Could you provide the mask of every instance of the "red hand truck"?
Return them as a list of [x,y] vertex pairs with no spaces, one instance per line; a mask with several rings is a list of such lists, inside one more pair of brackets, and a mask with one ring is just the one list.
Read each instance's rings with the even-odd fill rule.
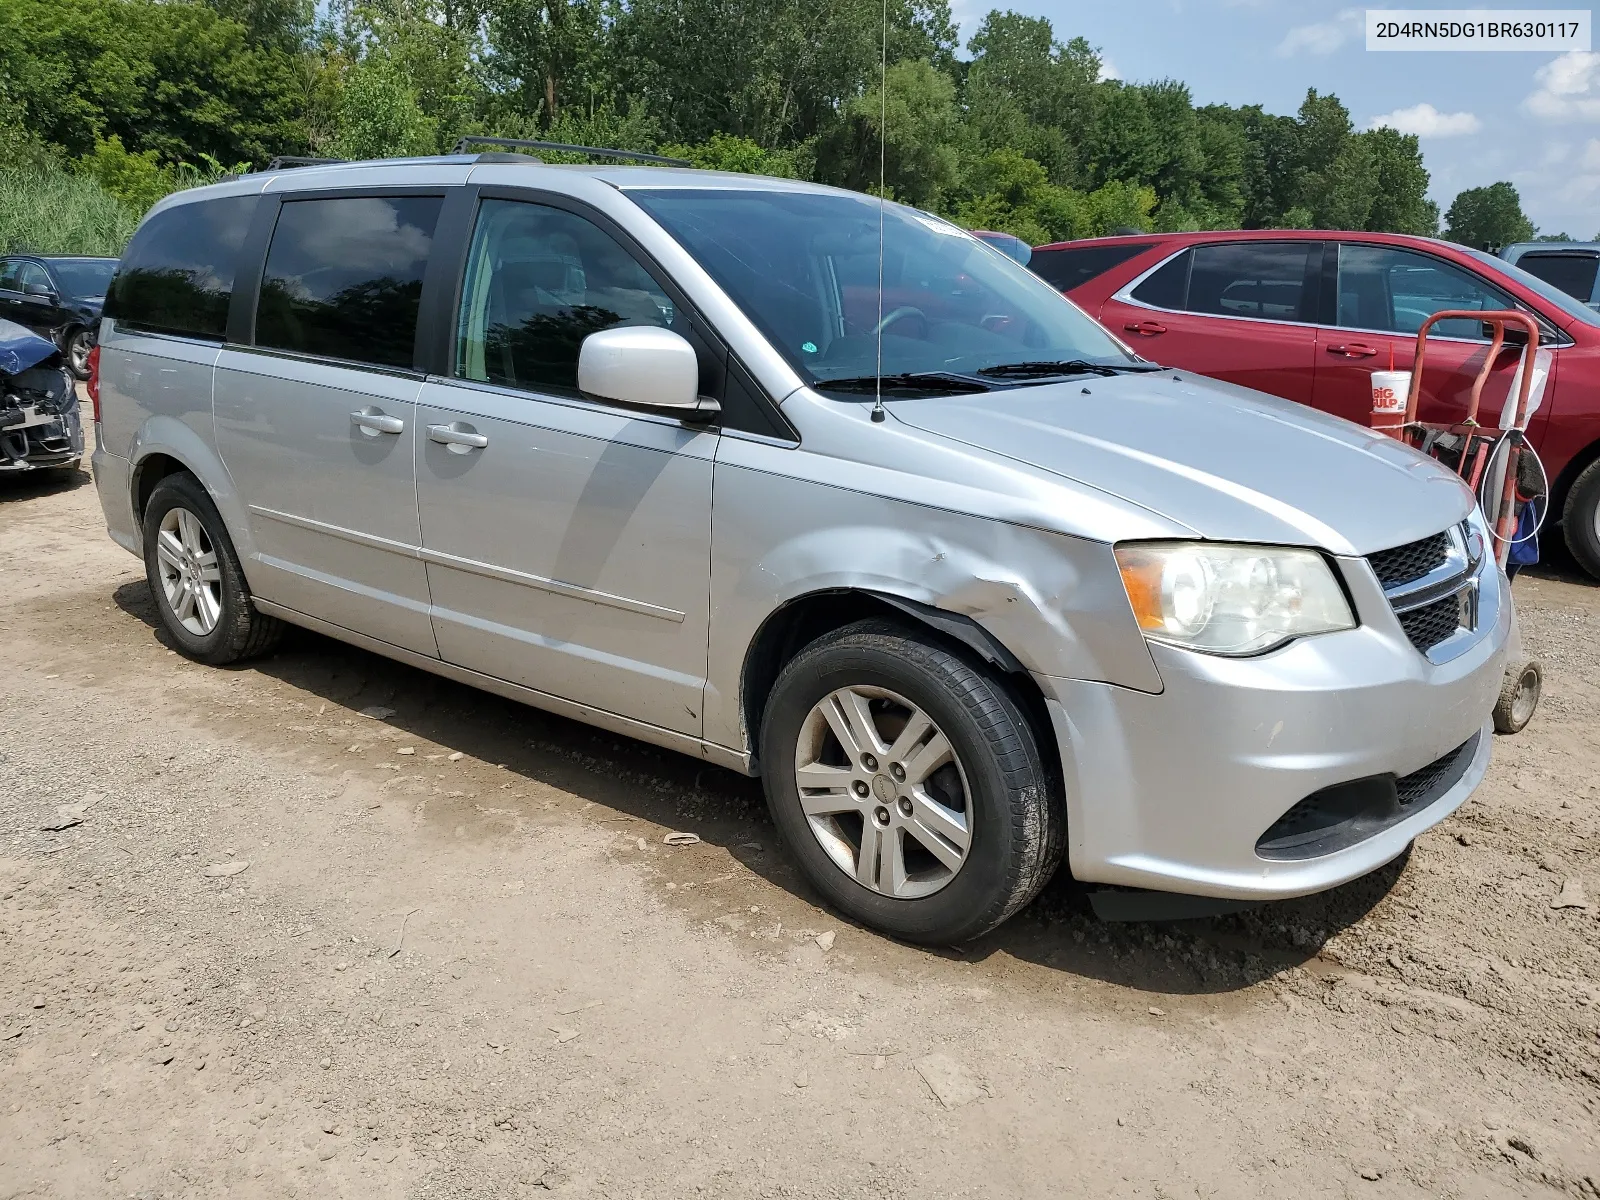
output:
[[[1492,532],[1494,554],[1500,569],[1505,569],[1518,522],[1516,505],[1518,469],[1523,454],[1532,453],[1526,445],[1529,399],[1539,341],[1538,323],[1527,313],[1509,310],[1444,310],[1428,316],[1419,327],[1403,423],[1383,426],[1375,412],[1374,427],[1439,460],[1440,435],[1449,435],[1456,458],[1452,466],[1476,495],[1481,495],[1487,474],[1492,481],[1493,512],[1484,511]],[[1456,422],[1424,422],[1418,419],[1428,334],[1438,322],[1453,320],[1471,320],[1493,329],[1490,345],[1472,385],[1466,417]],[[1513,606],[1513,624],[1502,691],[1493,713],[1496,730],[1516,734],[1527,724],[1536,709],[1542,689],[1542,669],[1537,660],[1524,656]],[[1519,325],[1527,333],[1512,426],[1502,431],[1495,422],[1486,427],[1477,420],[1485,385],[1504,344],[1507,324]],[[1498,479],[1489,472],[1504,472]]]

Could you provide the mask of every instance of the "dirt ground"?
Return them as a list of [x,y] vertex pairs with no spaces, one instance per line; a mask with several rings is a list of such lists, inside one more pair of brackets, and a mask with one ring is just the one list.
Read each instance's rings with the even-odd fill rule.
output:
[[[890,943],[823,910],[781,852],[752,781],[475,692],[307,633],[242,670],[197,667],[163,644],[139,562],[107,540],[86,472],[68,481],[0,480],[0,1197],[1011,1197],[1600,1196],[1600,590],[1556,569],[1517,581],[1528,641],[1548,670],[1544,706],[1525,735],[1499,740],[1489,781],[1465,808],[1379,875],[1329,894],[1219,919],[1167,925],[1100,925],[1064,880],[1014,921],[961,953],[935,953]],[[673,830],[699,834],[697,846],[664,845]]]

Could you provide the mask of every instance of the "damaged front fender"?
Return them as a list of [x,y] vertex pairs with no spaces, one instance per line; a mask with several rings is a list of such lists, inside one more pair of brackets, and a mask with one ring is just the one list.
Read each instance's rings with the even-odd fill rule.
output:
[[746,652],[772,614],[813,593],[862,592],[905,601],[972,620],[1023,668],[1036,674],[1104,682],[1153,693],[1163,686],[1146,642],[1136,626],[1109,544],[772,474],[725,461],[718,464],[712,571],[712,621],[705,717],[707,739],[731,747],[747,746],[752,732],[743,728],[740,691]]

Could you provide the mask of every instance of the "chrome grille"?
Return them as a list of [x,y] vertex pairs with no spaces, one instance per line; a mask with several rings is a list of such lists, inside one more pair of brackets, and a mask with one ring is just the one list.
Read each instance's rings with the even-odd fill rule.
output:
[[1477,575],[1484,554],[1481,541],[1465,523],[1426,538],[1368,555],[1368,560],[1404,632],[1415,648],[1424,656],[1477,626]]
[[1368,559],[1385,590],[1402,586],[1423,578],[1446,562],[1451,546],[1448,532],[1441,532],[1430,537],[1398,547],[1370,555]]
[[1427,605],[1399,614],[1400,624],[1415,647],[1424,654],[1453,635],[1462,627],[1460,602],[1458,596],[1452,595]]

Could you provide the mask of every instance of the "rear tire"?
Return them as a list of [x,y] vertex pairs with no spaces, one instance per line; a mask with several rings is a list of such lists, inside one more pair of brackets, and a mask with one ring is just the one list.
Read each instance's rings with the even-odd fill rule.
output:
[[907,941],[937,946],[970,940],[996,927],[1034,898],[1059,865],[1065,841],[1065,811],[1028,721],[1002,684],[933,638],[885,620],[862,621],[823,636],[798,653],[781,672],[767,703],[761,733],[764,785],[773,819],[810,880],[831,904],[862,923]]
[[1565,540],[1575,560],[1593,579],[1600,580],[1600,459],[1589,465],[1575,480],[1568,492],[1562,514],[1562,523]]
[[163,626],[185,656],[210,665],[224,665],[264,653],[275,645],[284,630],[281,622],[256,610],[226,527],[204,487],[191,474],[179,473],[163,477],[152,493],[144,514],[144,555],[149,585]]

